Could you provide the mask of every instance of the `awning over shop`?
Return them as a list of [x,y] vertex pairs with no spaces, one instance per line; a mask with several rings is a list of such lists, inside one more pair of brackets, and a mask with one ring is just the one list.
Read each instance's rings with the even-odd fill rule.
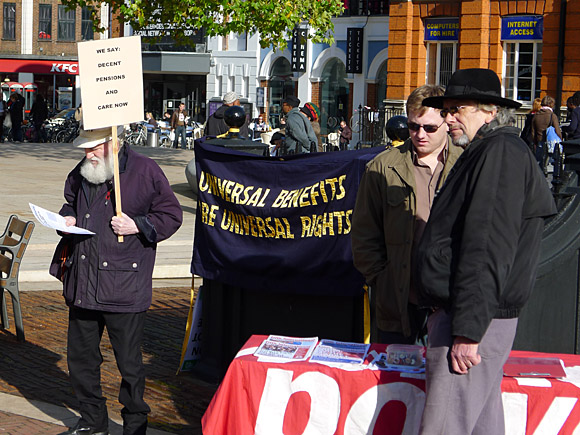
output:
[[5,72],[19,72],[26,73],[49,74],[59,74],[78,75],[78,61],[39,60],[31,59],[0,59],[0,71]]

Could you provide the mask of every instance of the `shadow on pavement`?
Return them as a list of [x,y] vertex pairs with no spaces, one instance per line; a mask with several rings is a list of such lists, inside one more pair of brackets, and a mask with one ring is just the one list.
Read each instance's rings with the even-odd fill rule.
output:
[[[189,373],[177,374],[189,307],[190,288],[181,288],[154,289],[153,304],[147,314],[143,352],[147,376],[145,398],[152,409],[149,419],[150,427],[181,435],[201,435],[201,418],[218,386],[195,378]],[[13,334],[13,321],[10,330],[0,330],[0,346],[2,350],[0,358],[0,392],[22,396],[27,399],[37,400],[78,410],[77,402],[69,383],[66,360],[66,338],[68,318],[68,310],[59,291],[21,292],[26,342],[18,342]],[[103,360],[101,371],[103,393],[106,397],[110,417],[121,421],[121,407],[117,399],[121,378],[117,369],[112,347],[105,332],[101,345]],[[63,420],[63,415],[50,417]]]

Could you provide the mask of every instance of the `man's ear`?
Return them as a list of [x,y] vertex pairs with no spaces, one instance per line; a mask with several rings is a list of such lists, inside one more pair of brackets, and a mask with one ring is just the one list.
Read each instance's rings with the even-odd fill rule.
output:
[[486,110],[484,120],[486,124],[489,124],[492,120],[496,118],[498,111],[497,109],[492,110],[494,111],[488,112]]

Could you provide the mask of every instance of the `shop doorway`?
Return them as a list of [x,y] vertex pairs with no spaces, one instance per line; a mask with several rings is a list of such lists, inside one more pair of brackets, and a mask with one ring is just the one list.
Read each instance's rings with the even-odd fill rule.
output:
[[158,120],[162,118],[163,114],[167,111],[171,113],[178,107],[181,102],[185,103],[188,112],[192,120],[200,123],[204,123],[206,119],[206,109],[205,105],[206,91],[206,77],[201,75],[182,75],[160,74],[144,74],[144,103],[146,112],[152,112],[153,116]]
[[345,79],[346,77],[345,65],[339,59],[333,58],[325,65],[321,78],[322,83],[321,90],[321,102],[320,106],[321,114],[321,134],[327,134],[331,132],[336,131],[341,120],[346,120],[348,123],[348,114],[349,86]]
[[282,114],[281,105],[282,100],[288,96],[295,95],[296,84],[293,80],[293,75],[290,63],[285,57],[279,57],[272,66],[269,84],[269,92],[268,99],[269,111],[268,122],[272,128],[280,128],[280,118]]

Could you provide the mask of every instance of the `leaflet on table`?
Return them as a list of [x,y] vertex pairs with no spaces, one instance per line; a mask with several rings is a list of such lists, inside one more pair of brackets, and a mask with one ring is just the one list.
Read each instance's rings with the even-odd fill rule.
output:
[[264,340],[253,356],[261,357],[272,358],[290,361],[305,361],[311,354],[318,341],[318,337],[302,338],[271,335],[266,339]]
[[85,229],[74,226],[67,226],[66,223],[65,218],[56,213],[47,210],[31,203],[29,203],[30,208],[36,218],[43,226],[64,232],[72,234],[94,235],[95,233]]
[[345,342],[323,339],[315,349],[310,360],[312,362],[323,362],[348,363],[359,364],[364,361],[370,345],[361,343]]

